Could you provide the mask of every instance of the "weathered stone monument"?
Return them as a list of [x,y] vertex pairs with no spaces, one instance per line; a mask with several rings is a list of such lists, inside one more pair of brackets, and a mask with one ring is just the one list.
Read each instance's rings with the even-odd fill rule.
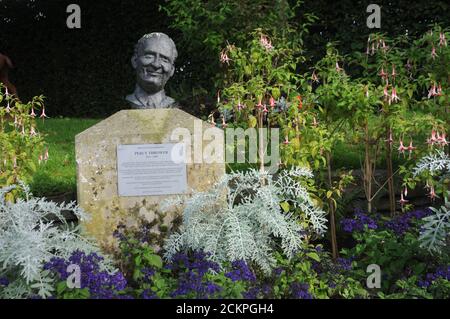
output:
[[159,205],[162,201],[182,194],[189,195],[193,190],[205,191],[219,179],[225,172],[223,157],[223,131],[179,109],[151,109],[149,110],[123,110],[104,120],[76,136],[77,187],[78,204],[91,215],[91,220],[82,224],[87,235],[93,236],[104,249],[111,250],[115,243],[113,232],[120,223],[130,227],[138,225],[140,220],[155,221],[154,233],[159,235],[162,224],[170,231],[172,221],[181,213],[182,206],[165,213],[161,212]]
[[164,213],[160,208],[161,202],[179,195],[188,195],[195,191],[205,191],[225,174],[224,157],[224,136],[223,131],[177,108],[178,106],[173,99],[165,95],[164,86],[174,72],[174,64],[177,54],[175,44],[167,35],[160,33],[152,33],[142,37],[137,44],[131,61],[136,73],[136,87],[134,93],[127,96],[126,100],[134,110],[123,110],[104,120],[76,136],[77,187],[78,204],[91,215],[91,220],[81,223],[86,234],[95,238],[104,250],[114,250],[116,242],[112,234],[120,224],[129,227],[138,226],[143,220],[152,225],[151,234],[164,236],[164,231],[170,230],[172,223],[181,213],[183,207],[176,207]]

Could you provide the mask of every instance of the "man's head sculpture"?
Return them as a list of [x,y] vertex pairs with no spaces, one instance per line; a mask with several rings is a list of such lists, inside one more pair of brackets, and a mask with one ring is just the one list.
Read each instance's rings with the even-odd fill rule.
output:
[[151,33],[143,36],[137,43],[131,61],[131,63],[136,72],[136,87],[134,92],[125,98],[133,108],[143,109],[158,108],[172,108],[177,106],[173,99],[165,95],[164,87],[167,82],[173,75],[175,70],[174,63],[178,54],[175,44],[172,39],[165,34],[161,33]]

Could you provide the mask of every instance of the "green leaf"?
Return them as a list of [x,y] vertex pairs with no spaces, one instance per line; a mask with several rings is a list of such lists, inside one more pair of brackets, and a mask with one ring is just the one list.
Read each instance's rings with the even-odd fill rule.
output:
[[305,254],[312,259],[318,262],[320,262],[320,258],[318,254],[314,252],[310,252],[310,253]]
[[285,201],[285,202],[280,203],[280,205],[284,212],[287,212],[285,213],[289,212],[290,208],[290,207],[289,203]]
[[145,258],[151,266],[158,268],[162,268],[163,264],[161,257],[157,255],[153,254],[152,255],[146,256],[145,257]]

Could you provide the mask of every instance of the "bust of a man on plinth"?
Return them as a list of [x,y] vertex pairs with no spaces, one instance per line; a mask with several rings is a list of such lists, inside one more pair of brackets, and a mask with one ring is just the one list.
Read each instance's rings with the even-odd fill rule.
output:
[[174,63],[178,54],[175,44],[172,39],[165,34],[155,32],[143,36],[136,45],[131,63],[136,72],[136,87],[134,92],[126,97],[126,99],[132,108],[139,109],[166,108],[179,107],[173,98],[166,96],[164,89],[166,83],[173,75],[175,70]]

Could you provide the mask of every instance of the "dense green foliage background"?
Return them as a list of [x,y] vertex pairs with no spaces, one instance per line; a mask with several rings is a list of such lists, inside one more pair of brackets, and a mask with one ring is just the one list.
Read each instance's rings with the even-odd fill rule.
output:
[[[287,25],[298,28],[306,54],[311,60],[305,62],[305,69],[324,54],[327,41],[339,41],[338,49],[344,54],[356,50],[364,51],[367,37],[372,30],[366,27],[366,6],[375,1],[320,1],[306,0],[296,6],[297,1],[267,1],[263,0],[227,1],[196,1],[130,0],[98,1],[76,0],[82,11],[82,29],[70,29],[66,28],[66,9],[71,0],[1,0],[0,5],[0,51],[11,57],[17,68],[10,75],[24,101],[42,93],[48,98],[46,103],[50,116],[104,117],[126,107],[123,99],[134,87],[133,73],[129,63],[134,44],[143,34],[154,31],[166,32],[177,42],[180,55],[177,63],[178,69],[168,88],[169,94],[177,98],[188,112],[198,115],[206,115],[214,100],[216,75],[219,71],[218,53],[227,41],[238,44],[249,31],[257,27],[280,31]],[[424,33],[434,21],[448,24],[450,17],[448,1],[399,1],[376,1],[382,8],[381,31],[390,36],[406,33],[412,35]],[[182,29],[173,15],[174,10],[183,13],[191,13],[190,27]],[[309,13],[313,13],[317,18],[312,22]],[[159,10],[161,5],[172,10]],[[306,22],[309,33],[304,34]]]

